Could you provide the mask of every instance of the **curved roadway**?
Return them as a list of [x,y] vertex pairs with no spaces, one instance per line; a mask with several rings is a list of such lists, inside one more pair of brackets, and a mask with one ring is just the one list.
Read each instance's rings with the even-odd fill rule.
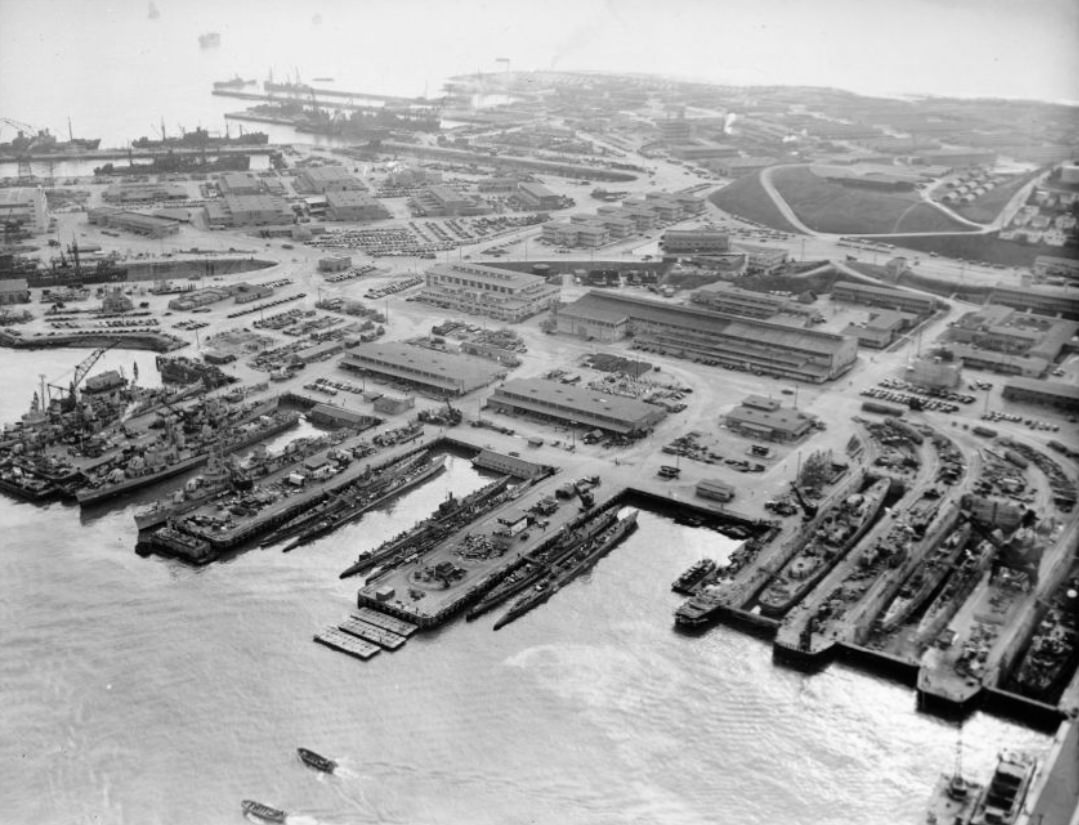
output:
[[988,224],[974,222],[931,200],[926,193],[922,192],[920,202],[933,207],[949,217],[972,228],[970,232],[954,231],[910,232],[894,233],[883,231],[872,233],[831,233],[814,230],[807,226],[798,216],[776,187],[771,174],[778,169],[801,168],[808,167],[808,164],[783,164],[766,168],[758,174],[762,186],[784,218],[803,234],[826,239],[837,239],[843,237],[879,237],[887,235],[898,238],[988,234],[1001,228],[1027,198],[1030,190],[1038,182],[1034,179],[1018,190],[1001,210],[993,221]]

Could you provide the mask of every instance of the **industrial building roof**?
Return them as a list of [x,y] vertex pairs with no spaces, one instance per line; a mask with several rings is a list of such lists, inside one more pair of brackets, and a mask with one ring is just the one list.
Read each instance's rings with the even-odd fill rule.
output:
[[[601,393],[587,388],[538,378],[528,379],[508,380],[496,390],[492,398],[503,396],[508,403],[516,403],[521,400],[535,402],[535,411],[550,415],[554,412],[551,405],[570,409],[581,417],[580,423],[591,424],[590,417],[601,417],[606,420],[614,420],[628,430],[644,428],[665,415],[665,411],[658,406],[634,399]],[[608,429],[612,429],[609,425],[603,424]]]
[[487,385],[506,373],[500,365],[486,359],[446,353],[401,343],[368,343],[354,349],[341,360],[342,365],[357,367],[363,369],[374,367],[410,380],[456,391],[466,392]]
[[330,207],[369,206],[377,206],[382,207],[380,201],[369,194],[355,190],[329,190],[323,196]]
[[623,312],[632,319],[695,330],[710,334],[741,338],[755,342],[826,354],[834,353],[847,343],[849,337],[807,329],[796,329],[766,322],[752,320],[698,308],[676,305],[629,296],[590,291],[573,304],[570,308],[585,307],[590,311],[594,308]]
[[1009,377],[1004,384],[1004,390],[1011,388],[1079,401],[1079,386],[1053,381],[1022,377]]
[[498,285],[512,290],[525,288],[540,282],[546,283],[544,276],[470,263],[443,263],[432,266],[429,271],[439,275],[462,277],[467,277],[474,280]]
[[790,435],[796,436],[806,431],[812,424],[814,419],[806,414],[792,409],[780,408],[773,410],[764,410],[759,408],[742,405],[731,410],[727,415],[728,420],[740,424],[749,425],[781,431]]

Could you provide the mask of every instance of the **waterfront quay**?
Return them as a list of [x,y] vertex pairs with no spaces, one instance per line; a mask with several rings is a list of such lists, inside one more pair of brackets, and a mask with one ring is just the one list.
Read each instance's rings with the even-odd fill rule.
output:
[[0,163],[30,162],[34,163],[72,161],[82,161],[91,162],[130,159],[151,159],[165,157],[169,155],[180,156],[199,157],[204,154],[211,154],[215,156],[230,155],[268,155],[281,150],[281,146],[266,144],[252,144],[237,147],[217,146],[206,148],[196,146],[188,147],[179,146],[154,150],[133,148],[127,149],[103,149],[60,152],[40,152],[17,156],[11,155],[0,155]]

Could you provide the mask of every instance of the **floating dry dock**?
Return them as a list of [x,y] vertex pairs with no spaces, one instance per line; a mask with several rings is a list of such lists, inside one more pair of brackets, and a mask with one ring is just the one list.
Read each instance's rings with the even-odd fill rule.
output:
[[315,641],[328,647],[364,660],[368,660],[380,652],[381,648],[377,645],[345,632],[336,627],[330,627],[314,635]]
[[363,640],[376,644],[387,650],[397,650],[406,643],[407,639],[403,637],[353,617],[346,620],[337,627],[343,631]]

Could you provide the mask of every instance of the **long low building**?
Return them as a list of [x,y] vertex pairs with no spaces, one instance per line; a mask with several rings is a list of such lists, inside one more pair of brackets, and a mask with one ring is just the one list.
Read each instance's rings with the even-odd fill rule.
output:
[[1058,316],[1072,320],[1079,320],[1079,299],[1070,296],[1062,289],[1050,289],[1030,287],[1014,288],[997,287],[992,290],[986,303],[1002,305],[1049,316]]
[[1079,410],[1079,387],[1061,382],[1018,377],[1008,379],[1003,386],[1002,394],[1004,399],[1056,407],[1070,411]]
[[930,315],[935,309],[938,303],[936,298],[903,290],[841,281],[834,285],[832,295],[833,301],[855,303],[912,313],[919,315]]
[[369,343],[356,348],[342,358],[339,365],[346,370],[393,380],[438,396],[460,396],[505,377],[508,373],[496,363],[485,359],[452,354],[400,343]]
[[558,332],[611,341],[632,335],[634,348],[692,359],[696,361],[780,377],[819,383],[837,378],[853,366],[857,357],[857,340],[853,337],[782,325],[728,315],[702,309],[606,292],[593,291],[558,311],[556,328]]
[[621,435],[640,435],[648,432],[665,417],[666,411],[661,407],[634,399],[605,394],[583,387],[568,385],[545,379],[513,379],[498,387],[487,403],[495,411],[513,414],[526,414],[574,426],[599,429]]
[[558,285],[548,284],[546,278],[542,276],[478,264],[455,262],[434,265],[427,273],[425,286],[418,297],[423,301],[445,308],[472,314],[483,315],[507,322],[519,322],[548,309],[557,302],[560,289]]

